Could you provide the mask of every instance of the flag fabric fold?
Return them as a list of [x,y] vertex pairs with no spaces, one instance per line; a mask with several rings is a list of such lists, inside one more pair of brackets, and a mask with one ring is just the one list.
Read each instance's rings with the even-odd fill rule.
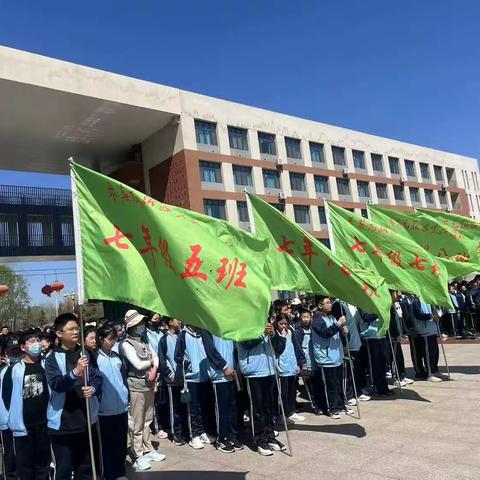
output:
[[[476,223],[465,217],[459,219],[447,218],[443,212],[431,212],[427,210],[419,210],[415,212],[406,212],[393,209],[370,205],[368,208],[371,220],[380,225],[386,226],[402,235],[410,238],[436,257],[438,261],[446,267],[449,278],[451,279],[480,271],[478,248],[480,243],[478,235],[480,228]],[[472,229],[467,228],[469,224],[475,225],[477,229],[475,239],[470,238],[461,231],[463,224],[468,233],[472,233]]]
[[451,301],[448,290],[448,277],[446,268],[433,256],[410,238],[406,237],[384,225],[380,225],[329,202],[327,210],[331,227],[331,234],[338,256],[344,260],[348,266],[359,265],[366,269],[375,271],[385,279],[388,288],[418,294],[425,303],[441,306],[451,307]]
[[82,275],[79,285],[86,299],[110,300],[127,302],[205,329],[218,336],[238,341],[256,338],[263,332],[271,300],[271,283],[265,269],[268,241],[238,229],[227,222],[188,210],[161,203],[115,180],[73,163],[71,169],[74,204],[74,222],[78,243],[77,265]]
[[281,290],[313,292],[338,297],[368,312],[378,314],[384,321],[383,327],[384,332],[388,326],[390,315],[391,297],[383,279],[370,270],[362,268],[350,268],[318,240],[289,219],[284,214],[255,195],[246,193],[255,231],[262,237],[271,239],[266,262],[273,289]]

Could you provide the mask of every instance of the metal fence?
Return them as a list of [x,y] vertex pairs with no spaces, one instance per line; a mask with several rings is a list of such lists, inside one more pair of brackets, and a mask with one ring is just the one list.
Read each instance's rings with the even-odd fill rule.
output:
[[57,189],[37,187],[14,186],[8,185],[0,185],[0,204],[18,205],[47,206],[63,206],[68,207],[72,205],[71,191],[68,189]]

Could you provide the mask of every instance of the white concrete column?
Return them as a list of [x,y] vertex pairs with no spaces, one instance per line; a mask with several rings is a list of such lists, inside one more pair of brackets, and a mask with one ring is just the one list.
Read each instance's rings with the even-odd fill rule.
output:
[[412,206],[412,203],[410,195],[410,189],[408,186],[404,186],[404,190],[405,202],[407,206]]
[[313,205],[311,206],[310,207],[310,215],[312,227],[313,231],[320,231],[321,229],[320,216],[319,218],[318,206],[314,205]]
[[357,183],[356,180],[352,179],[353,178],[348,178],[349,182],[350,190],[350,194],[352,198],[352,201],[357,202],[359,202],[360,201],[358,193]]
[[252,159],[260,159],[260,151],[258,137],[258,133],[256,130],[248,129],[247,134],[248,141],[250,154]]
[[369,184],[370,193],[370,197],[372,201],[374,204],[378,203],[378,200],[376,188],[376,184],[374,181],[370,181]]
[[332,146],[328,143],[324,143],[324,152],[326,168],[330,170],[335,170],[335,166],[333,160]]
[[334,200],[339,200],[338,187],[337,189],[336,177],[330,176],[328,178],[329,184],[329,188],[331,195],[331,199]]
[[283,135],[278,135],[278,134],[275,136],[277,153],[279,159],[286,161],[287,157],[285,142],[285,139]]
[[291,197],[292,193],[290,183],[289,171],[283,170],[285,171],[280,171],[280,180],[281,190],[284,192],[287,197]]
[[238,218],[238,214],[236,205],[236,201],[228,199],[227,201],[226,199],[226,205],[225,207],[227,220],[235,226],[238,227],[239,225]]
[[252,177],[254,188],[255,193],[261,195],[265,194],[265,191],[263,179],[263,175],[262,168],[260,167],[254,167],[256,166],[252,167]]
[[423,188],[419,188],[419,196],[422,208],[426,208],[427,206],[425,194],[425,189]]
[[295,219],[293,205],[288,203],[285,206],[285,212],[284,212],[287,217],[293,221],[295,221]]
[[312,165],[311,156],[310,154],[309,141],[305,139],[301,139],[301,152],[303,163],[307,166],[311,167]]
[[313,174],[306,173],[308,174],[305,174],[305,178],[307,193],[308,198],[312,198],[313,199],[317,198],[316,195],[314,178]]
[[439,209],[441,208],[440,203],[438,192],[438,190],[434,189],[433,192],[433,196],[434,204],[435,208]]
[[221,166],[221,170],[223,182],[225,189],[225,191],[230,192],[235,192],[235,188],[233,174],[233,167],[231,163],[226,162],[222,162]]

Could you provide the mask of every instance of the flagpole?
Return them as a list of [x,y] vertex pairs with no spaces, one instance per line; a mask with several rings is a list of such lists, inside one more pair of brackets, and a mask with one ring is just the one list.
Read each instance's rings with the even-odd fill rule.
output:
[[336,249],[334,237],[331,222],[329,208],[329,203],[326,201],[324,201],[324,205],[326,217],[328,235],[330,244],[330,250],[334,253],[336,253]]
[[254,234],[256,233],[256,228],[255,223],[252,206],[251,203],[250,198],[246,189],[244,191],[246,198],[247,209],[247,213],[249,218],[250,228],[251,233]]

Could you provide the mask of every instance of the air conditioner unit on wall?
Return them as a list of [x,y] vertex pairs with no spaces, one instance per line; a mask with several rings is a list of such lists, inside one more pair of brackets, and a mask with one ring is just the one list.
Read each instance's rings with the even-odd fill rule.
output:
[[279,200],[285,200],[286,198],[286,194],[283,192],[279,192],[278,195]]
[[403,183],[407,182],[407,178],[403,176],[400,177],[400,182]]
[[348,168],[344,167],[346,168],[342,168],[341,171],[342,175],[344,176],[348,176],[350,172]]
[[453,210],[452,207],[448,206],[446,208],[445,206],[445,211],[447,212],[451,212]]
[[276,161],[277,168],[278,167],[283,168],[283,167],[287,162],[284,160],[280,158],[279,157]]
[[444,191],[445,190],[448,188],[449,184],[444,182],[445,183],[441,183],[441,187]]

